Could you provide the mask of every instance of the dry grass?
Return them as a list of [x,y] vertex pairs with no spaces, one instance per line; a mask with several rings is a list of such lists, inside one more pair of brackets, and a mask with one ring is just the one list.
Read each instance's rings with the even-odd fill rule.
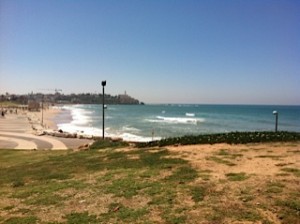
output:
[[300,179],[299,174],[300,162],[299,143],[287,144],[277,144],[225,145],[209,145],[146,149],[125,149],[78,152],[24,151],[0,150],[0,223],[204,223],[261,223],[265,224],[274,223],[299,223],[300,217]]

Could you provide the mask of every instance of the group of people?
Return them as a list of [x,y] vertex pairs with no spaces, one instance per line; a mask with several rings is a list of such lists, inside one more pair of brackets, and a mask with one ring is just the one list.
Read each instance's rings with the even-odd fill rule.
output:
[[[5,113],[6,115],[8,113],[8,110],[3,110],[2,108],[1,113],[1,117],[5,117]],[[13,113],[17,114],[18,113],[17,109],[12,110],[14,109],[10,109],[9,112],[12,114]]]

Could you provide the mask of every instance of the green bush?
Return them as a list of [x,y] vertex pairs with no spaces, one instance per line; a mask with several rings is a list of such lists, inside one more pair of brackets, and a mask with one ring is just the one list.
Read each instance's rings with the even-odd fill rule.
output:
[[126,142],[120,141],[113,141],[109,139],[103,139],[105,140],[100,139],[102,140],[98,140],[93,143],[90,147],[90,149],[99,149],[112,148],[116,149],[114,148],[120,148],[129,146],[130,145]]
[[235,132],[216,134],[206,134],[194,136],[188,136],[168,138],[157,141],[150,142],[146,143],[137,143],[136,146],[140,148],[145,147],[152,147],[157,146],[161,147],[163,146],[180,144],[180,145],[203,144],[215,144],[219,143],[238,144],[254,143],[277,142],[283,142],[300,141],[300,133],[296,132],[287,132],[281,131],[283,132]]

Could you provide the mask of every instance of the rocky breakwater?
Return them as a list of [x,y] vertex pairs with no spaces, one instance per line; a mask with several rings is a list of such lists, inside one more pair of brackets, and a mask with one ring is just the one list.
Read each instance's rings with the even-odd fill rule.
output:
[[32,130],[33,130],[34,134],[38,135],[42,135],[44,128],[41,121],[35,113],[27,113],[27,117],[28,121],[31,126]]
[[70,133],[64,132],[61,130],[54,130],[50,129],[46,129],[42,131],[44,132],[43,133],[46,135],[48,135],[56,137],[71,138],[76,138],[78,137],[76,133]]
[[40,136],[44,135],[55,136],[53,137],[72,138],[80,138],[91,139],[94,137],[92,136],[85,135],[83,134],[71,133],[65,132],[62,130],[61,129],[57,130],[50,129],[47,125],[43,124],[43,123],[39,117],[36,113],[27,113],[27,117],[33,131],[33,134]]

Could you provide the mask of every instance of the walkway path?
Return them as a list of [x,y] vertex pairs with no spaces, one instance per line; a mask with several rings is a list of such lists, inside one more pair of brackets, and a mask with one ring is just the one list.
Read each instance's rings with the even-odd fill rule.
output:
[[61,150],[65,150],[71,148],[77,148],[81,145],[86,144],[91,142],[91,140],[79,139],[70,139],[58,138],[50,136],[37,136],[33,134],[31,126],[27,118],[26,114],[9,114],[4,117],[0,117],[0,149],[6,148],[11,149],[42,149]]

